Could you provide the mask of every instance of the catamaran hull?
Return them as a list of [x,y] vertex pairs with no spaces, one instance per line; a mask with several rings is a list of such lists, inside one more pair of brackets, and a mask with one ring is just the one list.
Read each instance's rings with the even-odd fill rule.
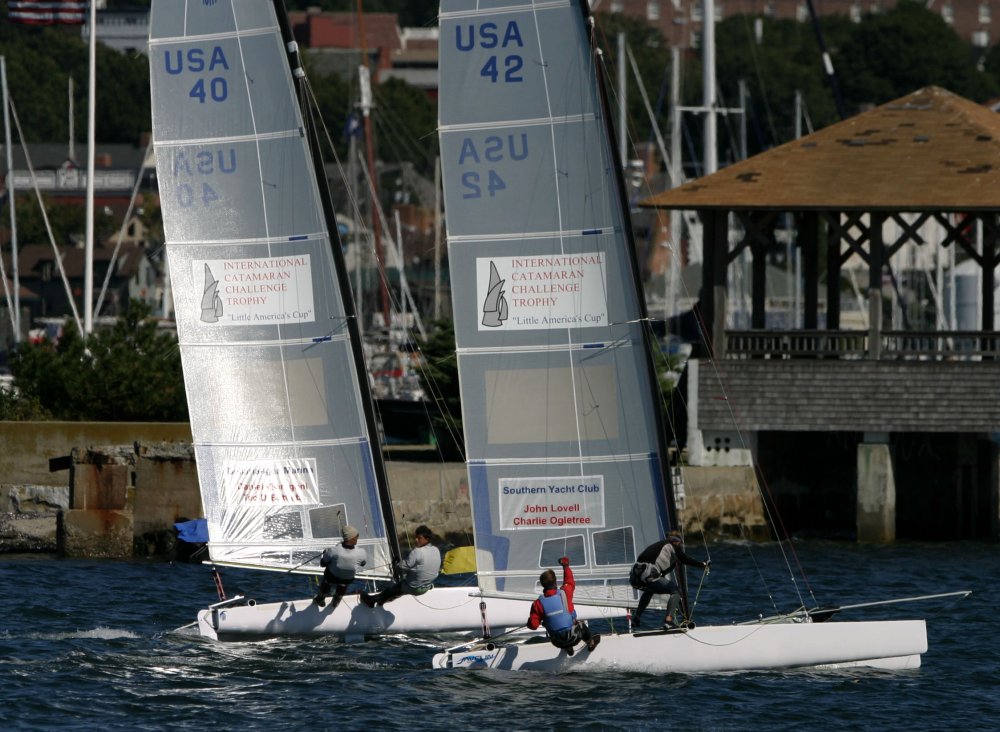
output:
[[[481,633],[483,626],[480,598],[467,588],[435,588],[420,596],[404,595],[383,606],[373,609],[361,604],[357,595],[346,596],[335,610],[330,602],[322,609],[309,598],[275,603],[214,606],[199,612],[197,626],[200,635],[220,641],[245,640],[283,636],[339,636],[351,639],[394,634],[431,634],[468,632]],[[530,613],[530,601],[501,598],[486,598],[486,621],[494,634],[524,625]],[[601,606],[579,606],[576,611],[582,619],[594,620],[625,616],[626,610]]]
[[459,652],[445,652],[434,656],[433,667],[440,669],[481,669],[557,671],[591,670],[666,673],[728,672],[810,667],[840,667],[863,666],[890,669],[919,668],[922,654],[928,649],[924,620],[901,621],[766,624],[699,627],[689,631],[672,633],[604,636],[593,653],[580,644],[572,657],[547,642],[493,646],[486,644]]

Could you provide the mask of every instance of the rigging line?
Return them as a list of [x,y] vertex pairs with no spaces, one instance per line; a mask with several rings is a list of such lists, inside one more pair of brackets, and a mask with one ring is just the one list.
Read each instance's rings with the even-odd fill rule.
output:
[[[754,479],[762,496],[763,507],[771,526],[780,531],[777,541],[794,587],[799,597],[800,603],[804,604],[796,578],[792,570],[792,565],[787,556],[785,546],[786,541],[795,566],[801,575],[810,596],[815,598],[807,577],[779,513],[777,513],[774,498],[755,454],[748,444],[737,413],[730,397],[723,371],[715,354],[713,344],[706,339],[703,339],[709,358],[707,359],[712,369],[738,436],[742,449],[746,450],[749,456]],[[707,327],[700,309],[696,308],[695,313],[702,334],[707,333]]]
[[19,140],[21,140],[22,150],[39,206],[51,246],[54,254],[54,258],[62,280],[77,328],[81,337],[86,341],[86,336],[65,270],[62,257],[57,246],[42,196],[39,188],[35,171],[31,161],[28,149],[14,102],[13,97],[9,97],[9,102],[11,114],[14,120]]
[[767,87],[764,80],[760,62],[756,48],[756,44],[749,24],[752,13],[748,13],[743,14],[744,26],[747,31],[748,45],[753,67],[761,93],[761,100],[764,106],[765,116],[775,145],[780,144],[773,113],[768,98]]
[[[548,124],[553,160],[553,179],[555,191],[555,202],[560,254],[566,254],[565,240],[563,230],[564,213],[562,208],[558,151],[554,124]],[[544,91],[546,112],[549,119],[553,118],[553,108],[549,84],[548,66],[542,43],[542,36],[537,7],[532,5],[532,14],[537,42],[540,71]],[[577,375],[572,353],[568,353],[569,364],[570,386],[572,395],[577,442],[577,453],[582,457],[584,448],[577,382]],[[590,74],[596,73],[592,51],[588,56]],[[565,330],[567,340],[572,341],[571,328]],[[583,475],[584,468],[582,458],[579,465],[579,475]]]
[[95,313],[99,315],[102,307],[104,298],[107,290],[117,257],[123,241],[128,222],[134,208],[139,189],[142,182],[142,175],[145,168],[145,163],[152,148],[152,141],[146,147],[139,168],[135,184],[133,188],[128,208],[123,218],[115,246],[109,262],[95,308]]

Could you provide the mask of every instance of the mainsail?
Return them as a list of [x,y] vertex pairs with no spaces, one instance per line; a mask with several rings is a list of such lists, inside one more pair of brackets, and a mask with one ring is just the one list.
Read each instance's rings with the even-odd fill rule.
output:
[[501,0],[487,4],[445,0],[441,3],[439,124],[455,329],[480,586],[485,590],[516,594],[536,594],[538,573],[567,555],[577,577],[577,599],[634,598],[626,576],[638,552],[667,533],[670,498],[665,486],[666,456],[645,319],[617,159],[609,138],[584,4],[579,0]]
[[[150,59],[153,125],[159,189],[182,360],[211,555],[213,561],[283,570],[296,568],[315,556],[348,523],[358,527],[374,573],[385,576],[398,553],[357,327],[335,226],[325,193],[326,179],[317,178],[309,119],[303,117],[294,84],[305,84],[283,12],[277,14],[270,0],[191,0],[152,4],[150,23]],[[295,81],[289,59],[296,61]]]

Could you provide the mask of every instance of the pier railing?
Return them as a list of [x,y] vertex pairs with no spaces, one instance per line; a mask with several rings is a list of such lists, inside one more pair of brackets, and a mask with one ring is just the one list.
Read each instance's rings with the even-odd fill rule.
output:
[[726,349],[725,357],[729,359],[791,359],[795,358],[870,359],[873,353],[878,353],[878,360],[921,360],[976,361],[1000,359],[1000,331],[884,331],[879,335],[879,349],[872,349],[869,331],[853,330],[807,330],[771,331],[755,330],[743,331],[727,330],[725,334]]

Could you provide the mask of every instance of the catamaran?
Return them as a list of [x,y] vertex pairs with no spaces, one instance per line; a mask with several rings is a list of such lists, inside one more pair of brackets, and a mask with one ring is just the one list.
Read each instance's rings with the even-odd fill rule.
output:
[[[338,541],[345,524],[359,528],[370,581],[391,580],[401,555],[358,326],[342,251],[320,152],[320,128],[312,111],[310,90],[281,0],[158,1],[151,6],[149,50],[154,141],[165,236],[195,453],[209,538],[209,558],[214,565],[318,575],[321,550]],[[528,616],[529,602],[508,598],[484,600],[476,588],[445,587],[371,610],[349,595],[335,609],[314,604],[311,596],[263,603],[237,596],[200,610],[193,626],[202,636],[222,640],[288,635],[368,636],[389,633],[481,631],[486,616],[495,627],[520,627]],[[590,609],[593,617],[607,617],[611,607]]]
[[[654,345],[643,300],[623,183],[593,34],[594,28],[586,0],[499,0],[489,3],[443,0],[440,10],[439,129],[460,382],[480,587],[498,596],[538,596],[540,571],[569,556],[580,592],[636,603],[627,575],[639,552],[677,526],[669,473],[669,454],[651,353]],[[923,619],[872,622],[816,622],[829,616],[804,610],[744,624],[689,627],[678,632],[611,632],[591,653],[579,648],[573,656],[549,643],[500,642],[495,637],[451,648],[433,657],[433,667],[442,669],[625,670],[659,673],[860,665],[897,669],[917,667],[928,643]]]

